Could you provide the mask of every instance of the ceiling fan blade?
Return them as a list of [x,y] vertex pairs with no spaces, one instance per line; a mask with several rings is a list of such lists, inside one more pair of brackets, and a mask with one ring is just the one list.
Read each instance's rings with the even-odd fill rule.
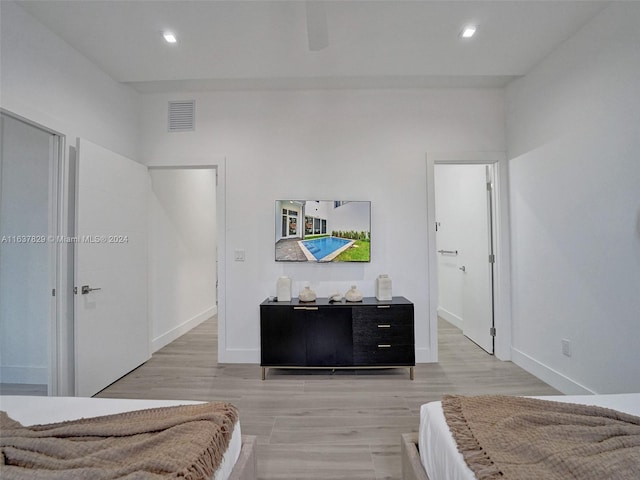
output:
[[329,43],[326,11],[324,2],[319,0],[311,0],[306,2],[306,13],[307,29],[309,49],[312,51],[318,51],[328,47]]

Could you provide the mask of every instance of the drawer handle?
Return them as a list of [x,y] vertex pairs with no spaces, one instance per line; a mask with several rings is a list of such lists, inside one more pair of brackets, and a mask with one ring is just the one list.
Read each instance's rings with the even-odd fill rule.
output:
[[379,343],[378,348],[391,348],[391,345],[387,344],[380,344]]
[[378,305],[377,308],[380,309],[386,309],[391,308],[391,305]]
[[306,307],[301,306],[297,306],[293,308],[295,309],[293,310],[305,310],[308,308]]
[[317,310],[320,308],[316,306],[317,307],[305,307],[307,311],[308,310]]
[[378,328],[391,328],[391,325],[389,324],[378,324]]

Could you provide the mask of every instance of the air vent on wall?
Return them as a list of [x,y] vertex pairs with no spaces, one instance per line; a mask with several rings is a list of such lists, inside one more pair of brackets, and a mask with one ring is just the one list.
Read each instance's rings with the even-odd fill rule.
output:
[[194,99],[189,101],[170,101],[168,107],[168,132],[178,132],[195,131],[195,103]]

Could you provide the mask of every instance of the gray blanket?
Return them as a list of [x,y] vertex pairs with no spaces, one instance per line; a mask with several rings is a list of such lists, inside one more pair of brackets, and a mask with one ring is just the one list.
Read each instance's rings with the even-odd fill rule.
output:
[[0,477],[4,480],[35,480],[90,479],[95,480],[177,478],[195,480],[209,479],[218,468],[227,449],[237,418],[237,409],[228,403],[208,403],[204,404],[158,408],[51,424],[25,427],[13,420],[4,412],[0,412]]
[[442,402],[444,414],[459,450],[478,479],[551,480],[636,480],[640,479],[640,417],[600,407],[516,397],[500,396],[445,396]]

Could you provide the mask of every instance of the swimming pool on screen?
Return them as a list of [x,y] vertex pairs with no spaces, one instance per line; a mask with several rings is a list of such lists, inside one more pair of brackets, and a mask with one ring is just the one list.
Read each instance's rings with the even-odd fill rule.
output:
[[352,240],[337,237],[329,236],[308,240],[303,240],[299,242],[303,251],[309,260],[323,262],[332,260],[356,241]]

